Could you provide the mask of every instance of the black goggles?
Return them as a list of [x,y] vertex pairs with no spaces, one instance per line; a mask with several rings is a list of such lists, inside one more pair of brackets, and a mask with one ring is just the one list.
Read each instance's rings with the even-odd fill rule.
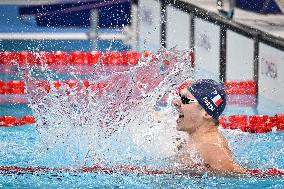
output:
[[179,94],[179,95],[181,99],[182,104],[187,104],[194,103],[198,102],[197,103],[199,102],[195,99],[191,99],[185,96],[186,95]]

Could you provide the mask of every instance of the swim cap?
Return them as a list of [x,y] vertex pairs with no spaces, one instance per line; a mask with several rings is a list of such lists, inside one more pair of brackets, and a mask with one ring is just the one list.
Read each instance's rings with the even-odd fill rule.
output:
[[211,79],[201,79],[191,83],[187,88],[190,93],[196,98],[199,103],[205,110],[209,115],[216,119],[219,117],[225,108],[226,104],[226,95],[225,91],[224,86],[223,84]]

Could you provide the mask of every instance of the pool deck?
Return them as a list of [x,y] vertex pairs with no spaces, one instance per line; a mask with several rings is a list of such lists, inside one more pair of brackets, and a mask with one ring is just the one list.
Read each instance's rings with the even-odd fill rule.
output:
[[[259,30],[269,34],[275,37],[280,38],[284,41],[284,14],[261,14],[244,10],[243,9],[235,8],[234,13],[233,19],[232,20],[233,22],[242,24]],[[183,1],[194,5],[206,10],[214,13],[219,14],[217,8],[216,4],[216,0],[181,0]]]

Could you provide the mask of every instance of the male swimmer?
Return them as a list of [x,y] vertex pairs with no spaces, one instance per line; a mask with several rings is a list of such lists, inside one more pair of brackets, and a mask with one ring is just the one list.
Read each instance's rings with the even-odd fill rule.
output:
[[206,172],[219,175],[246,174],[248,169],[244,168],[234,161],[226,139],[218,130],[218,118],[226,107],[226,94],[222,84],[210,79],[201,79],[192,83],[186,88],[180,91],[180,98],[173,101],[173,103],[179,113],[179,117],[176,122],[177,122],[176,129],[187,133],[188,139],[182,143],[179,152],[175,158],[174,162],[175,166],[182,168],[182,170],[189,170],[192,172],[201,173],[201,174]]

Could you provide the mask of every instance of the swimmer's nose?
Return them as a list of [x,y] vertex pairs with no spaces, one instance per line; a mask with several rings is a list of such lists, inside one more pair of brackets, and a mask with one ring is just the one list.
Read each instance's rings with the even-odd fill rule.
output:
[[173,107],[174,105],[177,109],[178,108],[181,106],[181,102],[180,99],[177,98],[172,101]]

